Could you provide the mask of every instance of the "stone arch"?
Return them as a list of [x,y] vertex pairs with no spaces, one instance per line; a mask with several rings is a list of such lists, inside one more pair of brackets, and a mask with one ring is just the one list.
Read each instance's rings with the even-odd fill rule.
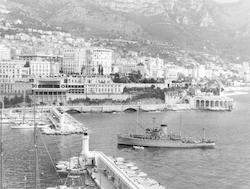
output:
[[224,107],[224,105],[223,101],[220,101],[219,105],[220,103],[220,107]]
[[201,108],[204,108],[205,104],[204,100],[201,100]]
[[125,108],[124,107],[123,112],[134,112],[138,110],[135,108],[127,107],[129,108]]
[[227,108],[228,108],[228,101],[225,101],[224,103],[224,107]]
[[200,101],[198,100],[196,100],[196,108],[199,108],[200,106]]
[[210,100],[206,100],[206,107],[209,107],[210,102],[208,101]]
[[189,104],[189,100],[187,99],[185,99],[184,102],[185,104]]
[[219,101],[217,101],[219,100],[215,101],[215,107],[219,107]]
[[211,107],[215,107],[215,102],[213,101],[211,101]]
[[68,113],[71,112],[75,112],[80,113],[82,112],[77,109],[71,108],[72,109],[68,109],[64,111]]

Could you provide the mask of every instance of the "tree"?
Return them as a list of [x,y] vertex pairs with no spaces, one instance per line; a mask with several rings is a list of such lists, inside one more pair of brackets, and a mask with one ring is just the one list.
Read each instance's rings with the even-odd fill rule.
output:
[[[4,98],[4,106],[6,107],[10,107],[10,103],[9,98],[5,97]],[[1,104],[1,106],[2,106],[2,105]]]
[[123,92],[124,93],[128,93],[129,91],[127,87],[124,87]]
[[31,96],[26,95],[25,100],[26,103],[32,103],[34,101],[29,97]]
[[85,69],[85,66],[83,65],[81,69],[81,73],[82,75]]
[[102,66],[100,71],[102,76],[103,74],[103,67]]
[[28,61],[27,60],[24,66],[25,67],[30,67],[30,62]]
[[98,74],[101,75],[101,65],[99,63],[98,70]]

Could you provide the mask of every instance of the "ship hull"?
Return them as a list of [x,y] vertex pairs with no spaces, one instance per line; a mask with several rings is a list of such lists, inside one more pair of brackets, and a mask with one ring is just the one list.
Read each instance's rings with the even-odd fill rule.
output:
[[145,139],[135,138],[118,135],[117,137],[118,139],[118,144],[121,145],[125,145],[134,146],[134,145],[141,146],[152,147],[156,147],[175,148],[213,148],[215,145],[215,143],[207,143],[203,142],[195,143],[189,143],[185,142],[185,143],[179,140],[175,141],[176,140],[167,140],[149,139]]

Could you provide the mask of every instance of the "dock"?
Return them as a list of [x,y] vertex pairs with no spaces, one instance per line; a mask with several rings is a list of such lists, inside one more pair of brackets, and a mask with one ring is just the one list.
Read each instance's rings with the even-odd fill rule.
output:
[[42,132],[43,134],[58,135],[80,134],[82,134],[88,131],[88,129],[81,123],[76,120],[69,114],[65,112],[63,112],[55,108],[51,108],[50,110],[49,119],[53,125],[54,127],[54,129],[48,128],[50,129],[43,129]]
[[166,188],[153,179],[147,178],[147,174],[145,173],[131,162],[125,160],[124,158],[120,157],[114,158],[116,157],[110,157],[106,156],[103,152],[97,151],[89,151],[89,137],[86,132],[83,136],[82,154],[81,155],[84,161],[86,166],[89,166],[88,171],[91,176],[95,181],[98,186],[103,189],[111,189],[115,188],[124,189],[164,189]]

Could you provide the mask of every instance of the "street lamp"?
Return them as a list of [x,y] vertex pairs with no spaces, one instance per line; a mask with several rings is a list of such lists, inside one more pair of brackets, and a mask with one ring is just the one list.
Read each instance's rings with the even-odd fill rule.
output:
[[2,127],[3,112],[4,106],[4,101],[1,101],[2,105],[1,118],[1,122],[0,135],[1,139],[0,146],[1,156],[0,154],[1,158],[1,174],[0,185],[0,189],[3,189],[3,142]]

